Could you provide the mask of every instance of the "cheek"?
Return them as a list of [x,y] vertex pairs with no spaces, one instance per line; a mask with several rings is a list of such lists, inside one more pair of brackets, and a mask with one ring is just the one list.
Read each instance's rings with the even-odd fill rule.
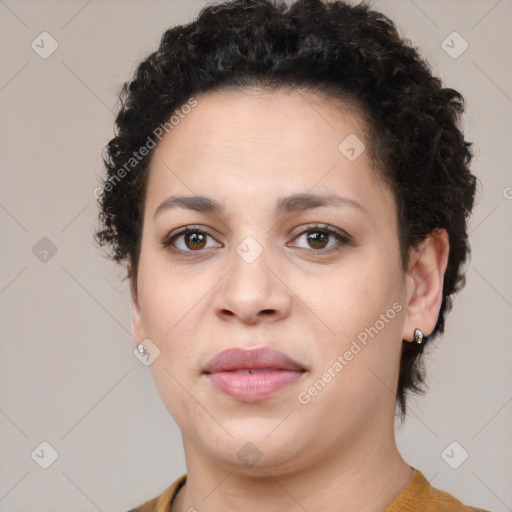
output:
[[335,407],[340,407],[344,410],[355,408],[353,412],[357,415],[356,408],[362,414],[381,400],[393,395],[389,390],[394,388],[401,347],[401,325],[403,321],[403,311],[400,267],[387,262],[374,260],[358,268],[352,267],[346,274],[339,273],[337,279],[329,279],[329,285],[320,288],[321,292],[317,294],[317,304],[319,315],[330,328],[326,336],[317,338],[317,349],[321,357],[311,381],[316,383],[319,378],[322,382],[333,382],[325,395],[325,401]]
[[173,359],[178,359],[178,367],[180,364],[180,354],[174,354],[169,350],[166,354],[162,353],[150,366],[152,377],[162,402],[171,416],[181,428],[192,418],[201,417],[201,411],[196,411],[197,406],[197,402],[192,399],[187,389],[188,387],[183,377],[172,364],[172,360],[168,359],[171,354]]
[[192,306],[197,301],[198,289],[196,281],[183,273],[168,267],[165,257],[160,251],[142,250],[139,266],[139,291],[141,314],[144,325],[149,337],[153,336],[158,339],[163,340],[171,337],[176,330],[185,326],[187,322],[183,320]]
[[[329,328],[330,339],[344,342],[356,338],[359,333],[372,326],[379,320],[381,315],[386,313],[401,296],[399,273],[392,267],[386,267],[378,262],[356,267],[350,267],[337,273],[333,272],[330,276],[316,283],[314,292],[305,290],[306,303],[314,310]],[[389,317],[396,318],[396,309],[389,312]]]
[[157,387],[175,400],[183,392],[178,383],[193,382],[201,372],[200,364],[204,356],[204,345],[201,334],[205,332],[206,318],[204,312],[209,296],[218,276],[202,272],[192,276],[190,272],[178,272],[174,269],[166,268],[166,262],[162,258],[153,256],[141,261],[140,286],[139,290],[141,313],[141,318],[146,336],[154,342],[160,351],[160,357],[151,365]]

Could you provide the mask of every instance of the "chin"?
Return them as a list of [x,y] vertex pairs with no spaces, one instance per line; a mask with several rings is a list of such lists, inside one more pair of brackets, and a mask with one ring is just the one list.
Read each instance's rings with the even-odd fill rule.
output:
[[231,420],[224,426],[234,437],[230,437],[224,430],[221,438],[203,438],[201,443],[225,470],[254,476],[260,474],[268,477],[268,472],[277,474],[289,472],[292,468],[297,466],[297,459],[305,445],[311,445],[303,434],[292,432],[282,426],[277,427],[282,420],[246,418],[242,420]]

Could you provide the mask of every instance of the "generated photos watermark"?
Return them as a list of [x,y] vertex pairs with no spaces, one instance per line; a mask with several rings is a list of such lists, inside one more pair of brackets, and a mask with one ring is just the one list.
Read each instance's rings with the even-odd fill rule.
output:
[[300,404],[305,405],[309,404],[313,398],[317,396],[354,358],[357,355],[368,345],[369,340],[377,336],[385,327],[403,308],[402,304],[395,302],[386,312],[380,315],[378,320],[371,326],[366,328],[357,335],[356,339],[353,340],[349,348],[342,355],[338,355],[336,359],[326,370],[319,379],[316,380],[313,385],[306,390],[299,392],[297,397]]
[[175,126],[179,124],[180,120],[184,119],[198,103],[194,97],[192,97],[174,113],[167,122],[161,124],[153,130],[152,134],[147,137],[145,143],[132,153],[132,155],[123,166],[117,169],[115,173],[111,175],[105,183],[103,187],[97,187],[93,190],[93,194],[96,199],[99,199],[103,192],[109,192],[124,178],[148,155],[150,151],[156,147],[157,143],[156,139],[160,142],[164,135],[172,130]]

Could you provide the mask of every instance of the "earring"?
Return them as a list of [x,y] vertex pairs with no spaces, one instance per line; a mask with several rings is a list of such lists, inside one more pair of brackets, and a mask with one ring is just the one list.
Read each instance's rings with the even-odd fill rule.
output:
[[419,329],[415,329],[414,334],[414,340],[416,344],[421,345],[422,342],[424,337],[423,332]]
[[137,347],[140,354],[146,354],[147,352],[147,347],[142,344],[139,344],[138,347]]

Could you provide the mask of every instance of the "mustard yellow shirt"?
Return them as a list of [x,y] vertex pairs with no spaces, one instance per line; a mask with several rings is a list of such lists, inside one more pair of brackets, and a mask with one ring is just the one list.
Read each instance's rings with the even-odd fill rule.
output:
[[[485,510],[465,505],[454,497],[446,492],[432,487],[428,481],[420,471],[416,469],[412,479],[409,483],[395,499],[383,512],[489,512]],[[185,474],[180,477],[161,494],[158,496],[145,502],[139,506],[127,512],[172,512],[172,502],[181,487],[185,484],[187,475]]]

